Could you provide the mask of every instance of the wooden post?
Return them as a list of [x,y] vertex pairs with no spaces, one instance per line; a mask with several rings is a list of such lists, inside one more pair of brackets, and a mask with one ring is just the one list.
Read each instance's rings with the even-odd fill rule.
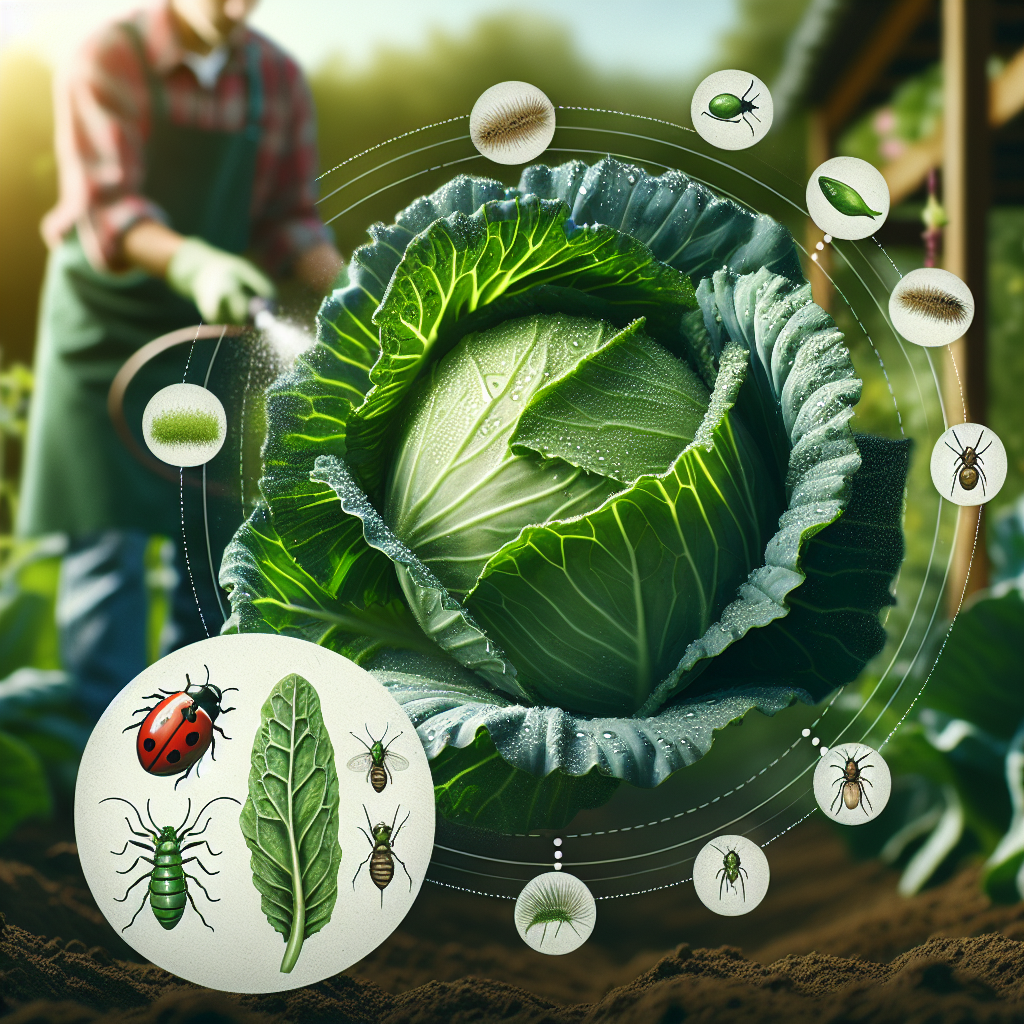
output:
[[[830,310],[833,294],[832,283],[828,276],[831,266],[831,247],[826,245],[820,252],[816,248],[817,243],[823,239],[823,231],[808,217],[805,233],[804,244],[809,254],[816,254],[818,259],[808,264],[808,277],[812,287],[812,295],[815,303],[826,311]],[[815,108],[809,114],[807,160],[808,158],[808,176],[822,163],[831,156],[831,134],[824,111],[820,108]]]
[[[943,199],[949,221],[944,238],[944,262],[946,269],[963,279],[971,290],[975,304],[974,322],[965,336],[950,345],[945,369],[944,398],[948,422],[984,422],[987,414],[986,330],[987,326],[987,217],[989,202],[990,143],[988,121],[989,94],[986,68],[991,42],[990,0],[942,0],[942,50],[944,81]],[[947,609],[953,615],[966,588],[967,595],[987,585],[988,569],[983,529],[978,529],[976,549],[975,535],[980,509],[962,508],[947,593]]]

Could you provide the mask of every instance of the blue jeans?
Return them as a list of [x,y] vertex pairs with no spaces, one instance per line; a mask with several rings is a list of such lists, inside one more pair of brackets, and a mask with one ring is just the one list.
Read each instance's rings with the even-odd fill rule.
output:
[[[62,665],[76,685],[78,701],[92,721],[96,721],[118,692],[147,666],[147,633],[149,613],[149,596],[146,578],[145,556],[149,535],[138,530],[111,530],[72,537],[61,566],[56,605],[56,620]],[[195,587],[202,602],[205,624],[197,606],[197,598],[179,546],[174,550],[173,571],[177,578],[171,594],[170,620],[162,638],[162,654],[218,633],[221,623],[213,590],[212,584],[194,565]]]

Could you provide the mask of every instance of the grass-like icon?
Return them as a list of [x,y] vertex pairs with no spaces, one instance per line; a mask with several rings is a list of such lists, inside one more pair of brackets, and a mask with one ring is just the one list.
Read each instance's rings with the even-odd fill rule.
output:
[[208,388],[186,383],[178,383],[162,388],[154,394],[147,404],[142,417],[142,431],[147,447],[159,459],[171,465],[183,467],[201,465],[209,461],[222,449],[227,433],[226,413],[220,400]]
[[208,445],[216,443],[220,437],[220,425],[217,418],[213,413],[194,409],[170,409],[153,417],[151,435],[154,440],[165,445]]
[[[586,886],[574,876],[566,873],[550,872],[535,878],[524,888],[517,901],[515,915],[517,927],[523,939],[540,952],[564,953],[576,948],[588,938],[593,927],[596,916],[594,900]],[[562,936],[562,942],[558,941],[564,927],[573,932],[573,937]]]

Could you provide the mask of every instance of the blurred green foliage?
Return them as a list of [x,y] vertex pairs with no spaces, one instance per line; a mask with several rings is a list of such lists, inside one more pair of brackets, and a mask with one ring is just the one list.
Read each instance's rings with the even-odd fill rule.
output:
[[[321,167],[328,173],[349,158],[398,135],[452,118],[466,117],[480,94],[494,83],[506,80],[526,80],[544,91],[555,104],[617,109],[682,123],[688,119],[692,72],[674,81],[658,81],[603,72],[584,60],[572,40],[571,28],[561,21],[511,13],[479,20],[459,36],[435,32],[421,50],[380,49],[369,63],[351,70],[341,58],[329,59],[309,76],[318,114]],[[393,220],[393,214],[423,193],[422,181],[415,179],[392,191],[365,216],[348,218],[337,223],[338,244],[344,253],[365,242],[371,219]],[[518,178],[518,171],[494,166],[495,176]],[[324,191],[334,184],[329,176]]]
[[23,818],[48,815],[53,805],[53,792],[71,793],[78,763],[88,731],[74,708],[65,674],[60,670],[54,608],[62,542],[52,537],[38,542],[21,542],[11,549],[0,575],[0,839]]
[[18,486],[14,474],[9,468],[9,462],[12,454],[20,454],[27,430],[27,418],[32,389],[32,373],[26,366],[19,362],[5,369],[0,364],[0,567],[9,554],[12,537],[4,530],[14,523],[17,513]]
[[1024,395],[1024,341],[1022,337],[1024,322],[1024,207],[1005,207],[993,210],[989,217],[988,264],[989,311],[989,407],[987,422],[1002,440],[1007,450],[1008,466],[1007,478],[1002,491],[991,504],[992,512],[1005,508],[1024,492],[1024,417],[1021,410],[1021,400]]
[[892,799],[884,814],[858,829],[843,829],[844,837],[860,855],[877,855],[904,868],[899,889],[907,895],[947,875],[968,855],[985,857],[984,885],[991,898],[1014,902],[1024,898],[1024,686],[1024,497],[1003,513],[992,533],[1002,571],[992,589],[978,595],[961,611],[949,629],[934,636],[935,647],[911,678],[915,685],[924,688],[914,712],[900,724],[899,713],[872,695],[877,679],[868,674],[840,698],[852,706],[864,703],[869,720],[878,715],[878,729],[884,736],[897,727],[882,750],[894,778]]
[[900,156],[907,146],[931,136],[941,123],[943,101],[941,65],[936,64],[923,73],[901,84],[895,91],[887,104],[863,116],[845,131],[837,143],[837,153],[862,159],[879,166]]

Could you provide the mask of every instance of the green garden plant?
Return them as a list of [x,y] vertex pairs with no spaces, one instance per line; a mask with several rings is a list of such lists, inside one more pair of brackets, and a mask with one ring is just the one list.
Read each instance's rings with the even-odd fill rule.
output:
[[[949,629],[940,633],[942,646],[926,680],[919,675],[916,683],[924,685],[918,708],[895,732],[883,750],[895,778],[893,811],[864,829],[862,837],[849,836],[858,854],[875,854],[902,867],[900,892],[909,895],[942,878],[966,857],[984,857],[982,885],[993,901],[1016,902],[1024,898],[1024,694],[1020,685],[1024,672],[1024,496],[990,525],[991,546],[997,581],[962,609]],[[867,703],[868,718],[877,718],[883,732],[897,726],[896,715],[875,698]],[[870,691],[874,680],[863,680],[865,691]]]

